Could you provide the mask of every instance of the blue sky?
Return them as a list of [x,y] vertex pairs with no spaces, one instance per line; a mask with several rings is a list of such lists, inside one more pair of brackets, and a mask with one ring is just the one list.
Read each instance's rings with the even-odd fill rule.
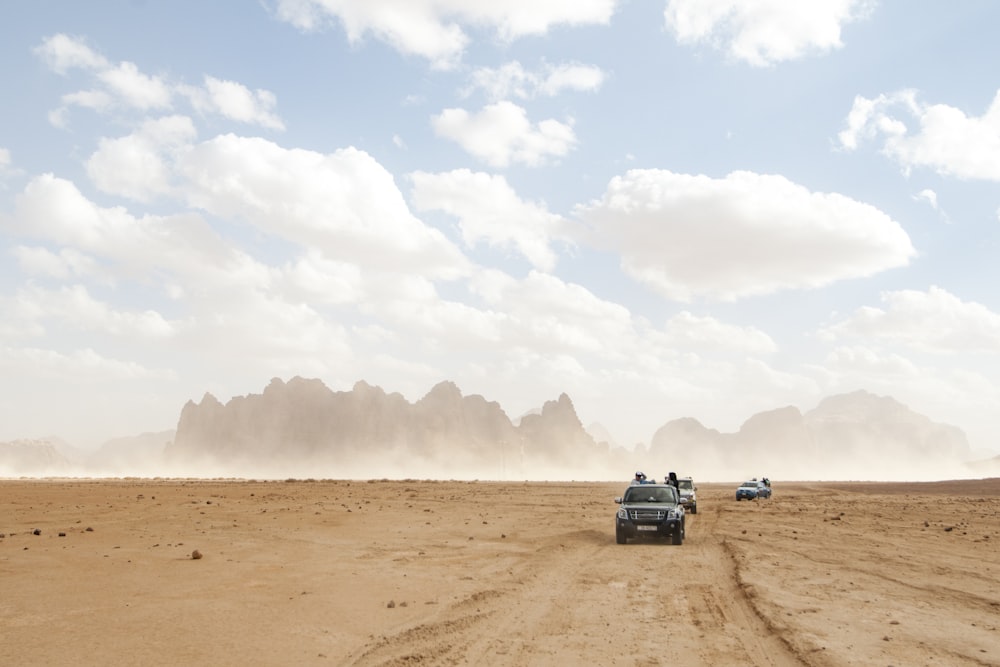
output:
[[499,403],[513,419],[567,392],[584,424],[601,423],[621,446],[647,441],[668,420],[688,416],[730,432],[755,412],[791,405],[807,411],[828,395],[861,389],[894,397],[933,420],[960,426],[978,451],[999,453],[1000,250],[1000,49],[992,32],[1000,16],[996,2],[595,0],[472,1],[422,0],[112,1],[89,3],[37,0],[0,9],[0,309],[0,441],[56,435],[85,448],[115,437],[173,428],[184,403],[210,392],[221,400],[262,390],[272,378],[314,377],[341,391],[363,380],[416,401],[443,379]]

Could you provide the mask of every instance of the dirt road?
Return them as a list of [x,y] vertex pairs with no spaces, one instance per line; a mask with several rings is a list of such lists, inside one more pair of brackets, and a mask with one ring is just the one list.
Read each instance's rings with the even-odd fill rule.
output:
[[699,485],[699,513],[688,516],[687,539],[681,547],[654,541],[615,545],[612,517],[624,483],[514,483],[406,481],[188,481],[166,480],[40,481],[0,481],[0,635],[9,664],[27,665],[566,665],[827,665],[997,665],[1000,657],[1000,480],[938,484],[774,484],[773,499],[736,503],[733,485]]

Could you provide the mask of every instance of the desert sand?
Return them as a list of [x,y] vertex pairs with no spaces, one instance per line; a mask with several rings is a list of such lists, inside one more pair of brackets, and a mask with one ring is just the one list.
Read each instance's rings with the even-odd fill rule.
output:
[[929,483],[783,483],[775,479],[772,499],[736,503],[733,484],[699,484],[699,512],[688,515],[687,539],[680,547],[657,541],[614,543],[613,517],[626,482],[288,481],[119,479],[115,480],[0,480],[0,627],[5,664],[16,665],[706,665],[1000,665],[1000,480]]

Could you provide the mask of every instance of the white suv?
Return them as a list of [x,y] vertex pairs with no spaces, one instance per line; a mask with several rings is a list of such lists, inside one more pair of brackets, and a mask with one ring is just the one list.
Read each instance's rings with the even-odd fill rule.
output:
[[697,514],[697,502],[696,495],[697,487],[695,486],[691,477],[682,477],[677,479],[677,486],[680,496],[681,503],[687,511],[693,514]]

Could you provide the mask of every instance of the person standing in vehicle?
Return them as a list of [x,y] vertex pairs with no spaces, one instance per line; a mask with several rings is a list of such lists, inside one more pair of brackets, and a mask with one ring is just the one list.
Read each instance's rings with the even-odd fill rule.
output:
[[636,472],[635,478],[631,481],[630,485],[646,484],[651,483],[655,483],[655,479],[651,481],[647,479],[646,475],[640,471],[641,472]]

